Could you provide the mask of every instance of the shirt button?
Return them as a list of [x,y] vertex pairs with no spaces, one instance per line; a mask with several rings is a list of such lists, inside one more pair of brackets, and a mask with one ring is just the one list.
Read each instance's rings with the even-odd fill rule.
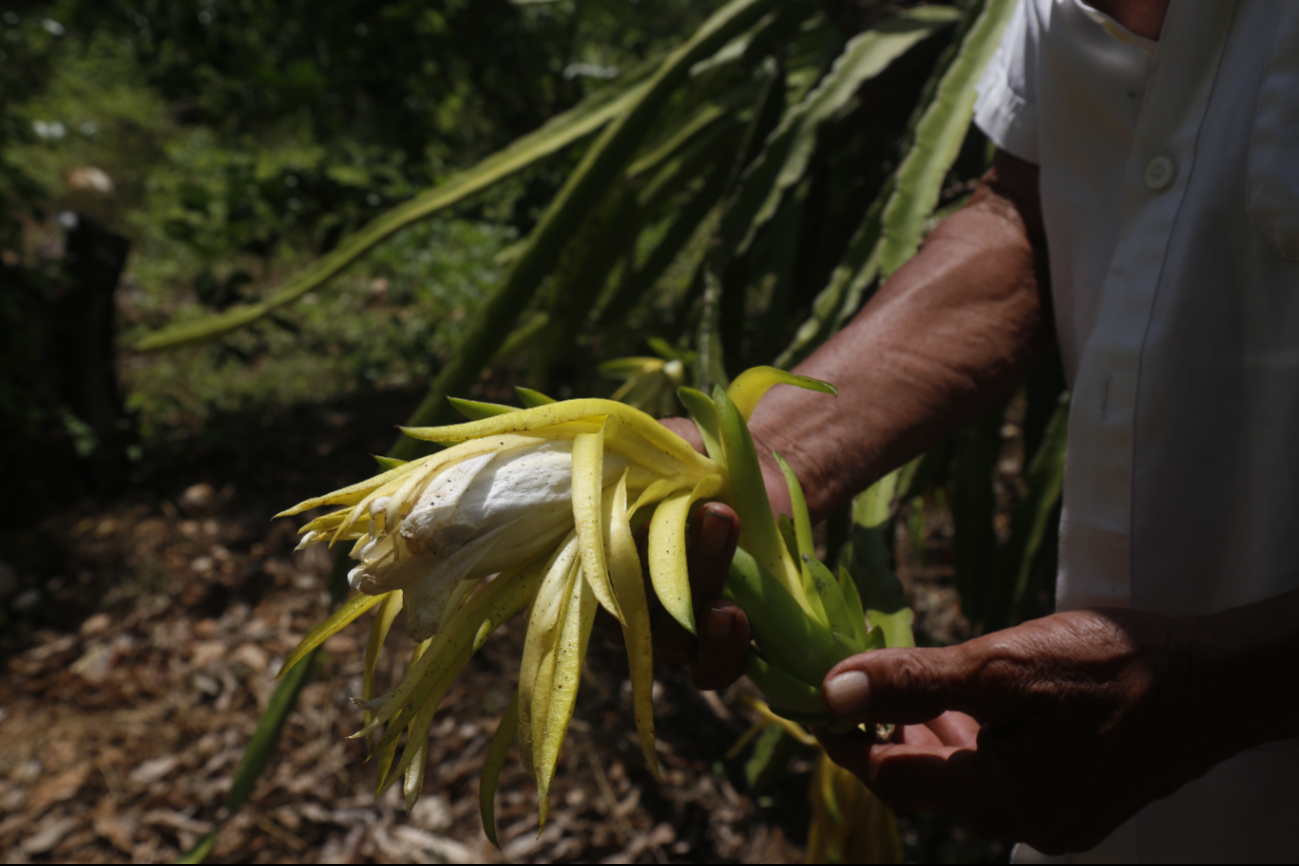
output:
[[1165,156],[1158,156],[1151,160],[1146,167],[1143,176],[1144,183],[1151,191],[1160,191],[1167,187],[1173,180],[1176,174],[1176,167],[1173,161]]

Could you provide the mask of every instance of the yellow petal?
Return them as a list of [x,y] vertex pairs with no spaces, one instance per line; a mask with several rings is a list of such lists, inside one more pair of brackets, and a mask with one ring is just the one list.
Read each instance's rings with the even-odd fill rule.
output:
[[351,510],[350,508],[344,508],[318,517],[301,527],[298,531],[299,536],[310,532],[316,532],[323,533],[337,528],[344,520]]
[[[675,451],[669,451],[647,438],[640,427],[626,423],[619,416],[606,416],[604,425],[605,447],[610,451],[628,460],[634,464],[649,469],[657,476],[668,477],[684,473],[697,477],[705,471],[697,460],[683,461]],[[654,422],[659,430],[667,429]]]
[[[375,682],[379,655],[393,622],[402,609],[403,599],[402,592],[398,590],[380,596],[381,602],[372,626],[364,661],[363,674],[363,701],[369,701],[375,697]],[[364,717],[367,724],[371,719],[371,711],[367,710]]]
[[502,573],[497,578],[481,587],[457,612],[445,629],[428,642],[428,650],[410,665],[405,676],[389,701],[362,730],[351,737],[363,737],[387,722],[399,713],[409,716],[424,704],[426,697],[436,686],[439,676],[461,653],[469,650],[483,622],[489,620],[494,628],[527,605],[536,593],[546,559],[539,559]]
[[557,609],[560,619],[551,627],[540,630],[531,642],[536,663],[521,667],[520,682],[520,724],[527,723],[526,732],[520,732],[520,748],[525,770],[537,779],[549,720],[551,702],[554,697],[553,685],[559,646],[563,631],[563,619],[567,614],[573,586],[582,583],[580,562],[574,560],[564,582],[565,592],[559,597]]
[[398,741],[404,730],[408,731],[408,738],[399,763],[390,773],[380,775],[375,797],[381,796],[398,778],[404,775],[417,759],[423,760],[427,753],[426,747],[431,723],[442,701],[470,657],[469,647],[465,646],[452,658],[437,669],[436,676],[430,678],[414,713],[404,716],[410,720],[408,725],[390,724],[379,746],[380,750]]
[[699,481],[691,491],[681,490],[670,495],[658,505],[651,521],[648,552],[651,578],[656,594],[666,610],[693,635],[695,627],[687,564],[685,532],[690,506],[699,499],[714,496],[722,489],[722,478],[712,474]]
[[278,672],[277,677],[281,677],[313,650],[322,644],[330,637],[340,631],[366,611],[380,602],[383,597],[357,593],[337,609],[332,615],[306,635]]
[[519,744],[522,763],[529,775],[535,776],[534,749],[534,713],[538,714],[536,725],[544,729],[545,708],[549,698],[549,682],[553,674],[554,659],[553,651],[560,629],[560,623],[578,565],[577,535],[571,532],[569,537],[557,550],[548,563],[529,615],[519,675]]
[[485,833],[493,845],[499,845],[496,829],[494,799],[500,775],[508,755],[509,749],[518,728],[518,714],[519,692],[516,690],[501,718],[496,731],[489,745],[480,782],[479,801],[481,822]]
[[405,808],[408,813],[412,810],[422,791],[427,763],[428,745],[428,738],[427,733],[419,743],[413,754],[413,758],[405,769],[403,787],[403,792]]
[[564,615],[563,627],[553,653],[555,662],[544,733],[539,742],[534,742],[534,753],[539,802],[539,823],[544,826],[548,811],[551,784],[561,748],[573,714],[582,666],[598,604],[588,582],[578,575],[570,594]]
[[628,514],[633,516],[640,508],[658,502],[677,491],[692,489],[697,482],[695,478],[683,474],[669,478],[662,478],[649,485],[637,499]]
[[579,399],[558,402],[474,422],[435,428],[402,428],[404,432],[414,438],[440,442],[462,441],[506,433],[540,432],[542,428],[583,420],[603,423],[603,416],[615,416],[656,449],[664,452],[700,474],[714,473],[718,471],[716,464],[693,449],[689,444],[645,413],[615,401],[596,399]]
[[612,582],[625,616],[623,631],[633,692],[633,706],[638,735],[647,766],[657,779],[659,774],[655,744],[652,695],[653,681],[653,654],[648,605],[639,557],[628,521],[626,474],[620,481],[606,509],[605,524],[607,528]]
[[352,504],[348,500],[355,501],[371,491],[395,480],[415,470],[421,465],[437,455],[431,455],[402,465],[368,479],[321,496],[306,500],[276,515],[275,518],[291,516],[322,505],[343,504]]
[[771,366],[760,366],[751,368],[745,371],[733,381],[727,390],[727,394],[736,405],[745,421],[749,420],[759,401],[766,391],[777,384],[787,384],[836,396],[838,390],[829,383],[808,377],[796,375]]
[[603,430],[590,434],[581,434],[574,439],[572,454],[572,501],[575,529],[578,537],[583,573],[598,601],[621,623],[625,621],[610,580],[605,553],[605,542],[602,530],[604,434]]

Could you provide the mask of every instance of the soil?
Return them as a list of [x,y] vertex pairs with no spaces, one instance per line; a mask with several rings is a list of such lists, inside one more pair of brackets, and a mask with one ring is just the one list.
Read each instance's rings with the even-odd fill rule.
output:
[[[329,640],[284,729],[279,751],[242,811],[225,814],[231,778],[274,687],[274,675],[303,634],[328,613],[329,554],[319,547],[293,552],[299,519],[271,520],[271,515],[295,501],[373,473],[367,453],[382,453],[392,442],[391,420],[408,414],[412,394],[380,394],[263,417],[220,417],[176,449],[148,458],[139,485],[111,501],[78,504],[29,529],[0,535],[0,601],[6,601],[0,647],[0,847],[7,862],[170,862],[225,820],[210,862],[802,862],[809,812],[806,794],[813,754],[795,750],[787,775],[768,791],[750,791],[745,777],[746,750],[728,761],[723,756],[751,724],[735,694],[700,694],[678,667],[657,667],[655,693],[662,782],[650,777],[638,751],[622,650],[593,639],[577,709],[557,775],[550,820],[538,835],[535,785],[514,761],[507,763],[497,796],[501,849],[488,842],[478,822],[477,786],[486,746],[510,694],[521,649],[521,621],[508,622],[471,661],[434,721],[423,799],[407,815],[396,787],[377,799],[363,741],[347,738],[360,727],[361,668],[368,616]],[[958,826],[906,814],[902,825],[911,855],[924,859],[981,859],[1004,854]],[[953,618],[950,567],[912,568],[921,625],[939,638],[959,636],[959,613]],[[388,665],[390,678],[400,672],[400,651]]]

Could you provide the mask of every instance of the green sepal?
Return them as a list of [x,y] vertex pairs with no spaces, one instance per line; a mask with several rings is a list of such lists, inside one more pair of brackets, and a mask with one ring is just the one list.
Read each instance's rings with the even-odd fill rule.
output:
[[761,732],[754,744],[753,753],[744,766],[744,774],[750,796],[756,797],[768,792],[787,776],[789,759],[801,744],[779,724],[772,724]]
[[808,713],[791,710],[774,705],[769,705],[770,710],[776,715],[807,727],[821,727],[827,729],[829,733],[839,735],[853,730],[856,726],[851,723],[836,717],[827,712],[817,713]]
[[735,379],[727,390],[728,395],[738,408],[744,420],[748,421],[762,396],[772,387],[777,384],[786,384],[836,396],[838,390],[829,383],[809,377],[801,376],[770,366],[760,366],[748,369]]
[[867,610],[867,618],[871,625],[873,630],[880,630],[885,640],[885,646],[892,648],[909,648],[914,647],[914,638],[912,630],[914,615],[910,608],[904,607],[899,610],[887,613],[879,610]]
[[651,337],[647,339],[647,343],[653,352],[666,360],[687,361],[692,353],[688,351],[675,348],[665,340],[659,337]]
[[790,497],[793,513],[793,521],[798,545],[797,556],[816,555],[811,521],[805,497],[797,478],[789,464],[778,453],[772,452],[784,476]]
[[[398,739],[384,737],[371,753],[369,758],[375,761],[376,776],[375,796],[378,797],[386,787],[384,783],[390,773],[395,759],[398,746]],[[410,716],[399,711],[387,722],[391,726],[397,726],[396,730],[403,731],[410,724]]]
[[799,556],[799,551],[795,528],[792,522],[787,515],[782,514],[777,517],[777,524],[783,540],[791,557],[797,559]]
[[814,541],[810,516],[805,497],[798,479],[789,464],[777,453],[772,452],[783,474],[791,504],[797,549],[792,555],[799,564],[804,590],[823,623],[833,628],[836,624],[829,616],[825,601],[822,597],[823,593],[810,566],[809,559],[816,562]]
[[749,620],[754,640],[768,660],[803,681],[819,683],[830,668],[851,654],[836,646],[828,630],[810,617],[782,583],[778,581],[746,550],[737,547],[724,588],[724,595],[744,610]]
[[510,413],[518,411],[516,407],[499,404],[475,401],[453,397],[447,397],[448,401],[459,412],[471,421],[475,421]]
[[494,630],[494,624],[491,619],[485,619],[478,629],[472,644],[471,653],[476,654],[486,642]]
[[789,711],[811,714],[827,713],[819,686],[814,686],[762,658],[752,650],[745,659],[745,674],[761,691],[773,710],[779,707]]
[[536,390],[520,386],[516,386],[515,390],[521,402],[525,408],[533,408],[554,403],[556,400]]
[[844,567],[840,565],[839,572],[839,586],[854,626],[854,637],[858,643],[864,645],[867,639],[867,628],[864,611],[859,591],[853,578]]
[[597,367],[597,372],[601,375],[609,378],[626,379],[637,376],[642,376],[661,370],[664,364],[662,358],[654,358],[635,356],[611,359],[601,362]]
[[[870,629],[865,638],[863,652],[867,652],[890,647],[895,645],[889,642],[888,635],[883,627],[876,625]],[[908,643],[902,646],[910,646]]]
[[712,399],[699,390],[683,386],[677,389],[678,397],[689,412],[699,431],[709,457],[720,465],[726,467],[726,459],[719,432],[719,424],[717,408]]
[[833,632],[843,636],[851,643],[856,644],[855,637],[859,628],[853,621],[850,609],[844,597],[838,582],[831,571],[812,554],[802,554],[803,566],[808,570],[815,591],[822,604],[829,628]]
[[380,455],[371,455],[378,465],[381,470],[385,472],[405,464],[407,461]]
[[795,596],[798,606],[810,614],[815,610],[803,591],[799,571],[785,551],[771,507],[754,443],[741,413],[725,391],[718,386],[714,388],[713,399],[717,408],[720,437],[726,458],[732,494],[732,501],[741,523],[740,546],[747,551],[775,578],[779,578],[791,595],[798,593],[802,598]]

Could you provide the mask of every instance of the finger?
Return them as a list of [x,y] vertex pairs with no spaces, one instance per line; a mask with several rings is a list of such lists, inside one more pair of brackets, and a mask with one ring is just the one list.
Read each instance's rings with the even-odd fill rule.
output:
[[[687,561],[697,624],[704,642],[702,652],[699,641],[659,606],[646,574],[647,592],[651,598],[653,642],[656,660],[668,663],[692,663],[697,681],[711,684],[699,688],[721,688],[738,678],[743,666],[743,653],[748,641],[748,619],[736,625],[736,617],[743,619],[743,613],[734,605],[719,598],[739,536],[739,519],[730,507],[720,503],[706,503],[698,509],[687,533]],[[702,626],[705,619],[713,619],[712,632],[716,637],[709,641]],[[722,605],[720,613],[711,617],[710,612],[714,605]],[[642,533],[637,542],[643,545],[647,540]],[[717,671],[705,670],[715,664]],[[642,563],[649,559],[642,554]]]
[[927,723],[926,727],[942,745],[975,748],[980,725],[975,719],[964,713],[949,711]]
[[651,612],[651,630],[654,658],[657,662],[671,664],[688,664],[696,655],[696,638],[688,632],[665,610],[660,608]]
[[976,752],[968,749],[938,745],[876,743],[857,730],[844,735],[832,735],[822,729],[817,731],[818,738],[832,760],[857,775],[882,800],[893,809],[917,809],[967,818],[979,802],[989,797],[989,780],[981,768]]
[[750,632],[747,617],[738,606],[728,600],[717,600],[708,606],[697,620],[699,627],[697,650],[691,666],[693,684],[700,690],[715,690],[728,687],[743,674],[745,659],[749,650]]
[[919,746],[947,746],[935,732],[931,730],[929,725],[908,725],[906,726],[898,726],[889,741],[895,743]]
[[869,785],[880,798],[896,809],[917,809],[951,815],[969,820],[978,811],[982,811],[994,794],[988,776],[983,770],[976,751],[959,747],[884,744],[870,748],[868,760]]
[[983,657],[975,641],[954,648],[883,649],[854,656],[841,662],[830,670],[822,686],[823,698],[833,714],[854,722],[906,724],[920,724],[936,718],[948,710],[957,709],[979,717],[978,707],[997,699],[982,687]]
[[700,507],[691,523],[687,539],[687,561],[692,593],[698,613],[721,595],[740,534],[739,518],[731,507],[719,502],[709,502]]
[[678,435],[689,443],[699,454],[706,454],[706,449],[701,435],[695,423],[691,419],[680,417],[669,417],[660,419],[660,424]]

